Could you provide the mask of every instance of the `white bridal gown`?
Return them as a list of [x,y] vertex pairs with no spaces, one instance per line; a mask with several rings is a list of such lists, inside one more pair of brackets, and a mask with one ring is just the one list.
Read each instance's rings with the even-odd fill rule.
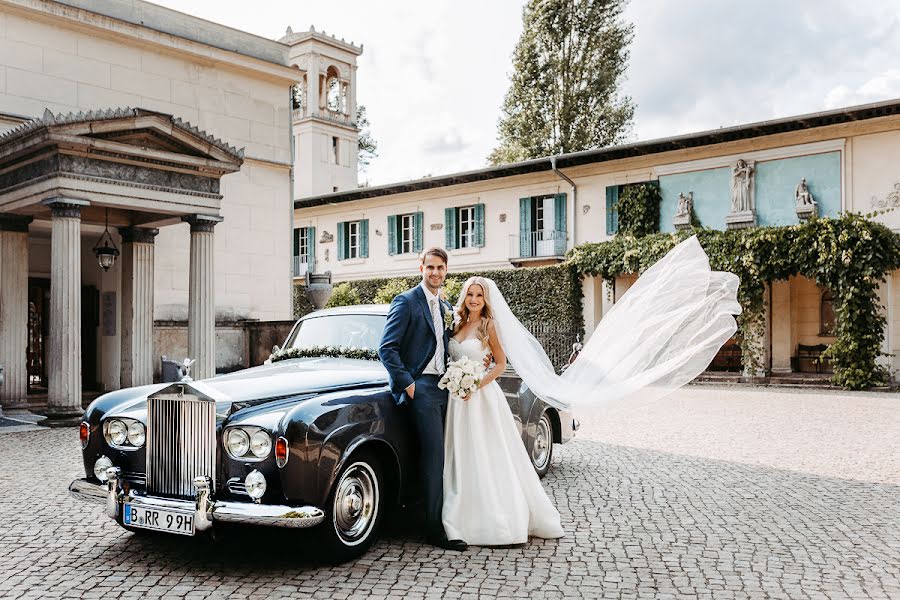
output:
[[[442,519],[448,538],[465,540],[468,544],[485,546],[526,543],[529,537],[558,538],[564,535],[560,522],[560,515],[547,496],[527,454],[505,396],[498,383],[494,381],[475,392],[467,402],[451,394],[448,403],[445,439],[444,493]],[[451,338],[449,349],[451,361],[464,355],[481,364],[488,351],[476,337],[459,342]]]

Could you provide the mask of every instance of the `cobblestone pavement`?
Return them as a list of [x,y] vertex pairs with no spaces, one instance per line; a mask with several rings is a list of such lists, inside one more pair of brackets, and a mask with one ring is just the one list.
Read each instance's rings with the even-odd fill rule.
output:
[[65,486],[82,472],[75,429],[0,434],[0,597],[179,598],[519,597],[678,598],[900,598],[900,476],[897,472],[900,397],[881,394],[846,395],[723,390],[690,387],[662,404],[622,406],[589,416],[578,439],[559,450],[545,484],[563,516],[566,538],[510,548],[472,548],[460,555],[423,545],[412,526],[394,523],[364,558],[339,566],[316,566],[306,536],[266,530],[241,531],[220,541],[127,533],[103,516],[101,507],[70,500]]

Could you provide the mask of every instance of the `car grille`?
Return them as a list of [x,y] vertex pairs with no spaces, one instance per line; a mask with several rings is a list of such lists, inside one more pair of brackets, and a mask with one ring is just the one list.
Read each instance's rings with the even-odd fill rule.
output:
[[178,497],[195,497],[193,481],[196,476],[206,476],[212,478],[215,490],[215,458],[216,450],[215,427],[215,402],[187,394],[176,397],[148,398],[146,469],[147,493]]

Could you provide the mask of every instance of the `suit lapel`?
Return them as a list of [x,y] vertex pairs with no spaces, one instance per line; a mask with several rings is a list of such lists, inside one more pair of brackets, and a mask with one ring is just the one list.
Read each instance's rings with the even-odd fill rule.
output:
[[416,290],[422,312],[423,312],[431,332],[434,332],[434,323],[425,293],[420,284]]

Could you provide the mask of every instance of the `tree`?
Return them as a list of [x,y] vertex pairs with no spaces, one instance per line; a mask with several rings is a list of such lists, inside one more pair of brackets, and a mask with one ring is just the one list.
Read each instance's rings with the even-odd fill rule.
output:
[[487,159],[494,165],[601,147],[623,141],[630,133],[634,107],[631,98],[619,95],[619,87],[624,78],[629,53],[627,48],[633,37],[633,26],[621,20],[625,0],[529,0],[523,12],[523,31],[513,54],[513,74],[504,102],[498,129],[498,146]]
[[372,135],[369,128],[370,124],[366,112],[366,107],[363,105],[359,105],[357,111],[357,120],[356,124],[359,131],[358,140],[358,171],[361,173],[365,172],[372,160],[378,156],[377,151],[377,142]]

